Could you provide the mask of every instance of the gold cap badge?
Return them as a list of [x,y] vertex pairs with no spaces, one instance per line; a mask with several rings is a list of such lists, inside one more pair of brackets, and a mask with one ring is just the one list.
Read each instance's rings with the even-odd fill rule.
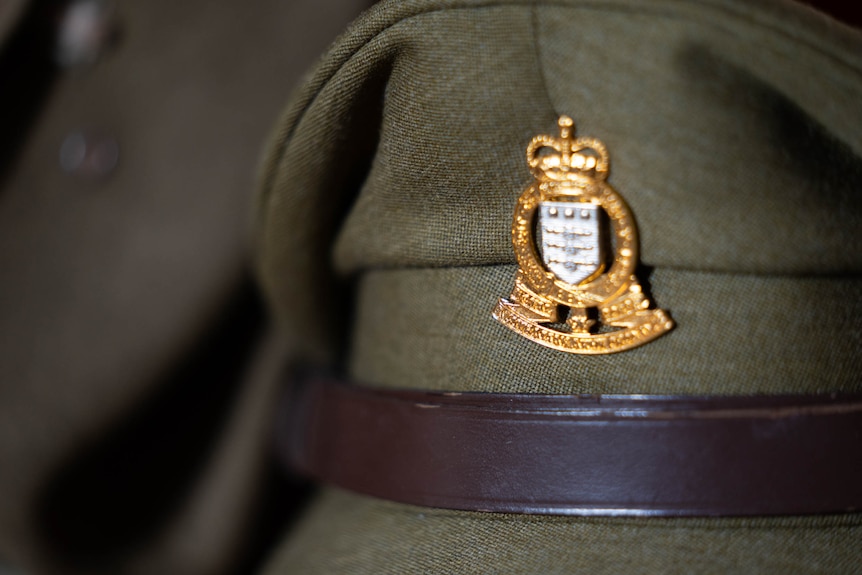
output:
[[573,120],[562,115],[558,121],[561,136],[536,135],[527,147],[527,162],[536,180],[519,197],[512,222],[512,241],[519,266],[511,296],[500,299],[493,313],[494,318],[517,333],[539,344],[562,351],[584,354],[605,354],[627,350],[653,340],[672,329],[674,323],[664,310],[652,309],[635,275],[638,258],[638,240],[633,214],[621,196],[605,182],[609,167],[609,156],[604,144],[595,138],[573,137]]

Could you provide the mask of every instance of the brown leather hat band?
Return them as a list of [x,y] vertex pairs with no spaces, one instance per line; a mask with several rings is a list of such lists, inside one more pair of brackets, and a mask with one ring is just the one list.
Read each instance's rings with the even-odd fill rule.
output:
[[862,395],[690,397],[664,396],[564,396],[468,393],[454,394],[377,390],[315,379],[292,390],[280,431],[280,450],[300,470],[342,488],[403,503],[463,510],[569,515],[702,516],[785,515],[850,512],[862,509]]

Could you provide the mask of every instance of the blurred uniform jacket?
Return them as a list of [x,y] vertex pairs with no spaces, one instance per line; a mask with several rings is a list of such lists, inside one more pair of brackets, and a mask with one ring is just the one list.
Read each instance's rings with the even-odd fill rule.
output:
[[283,101],[309,64],[363,6],[354,0],[323,2],[140,1],[115,3],[6,0],[0,4],[0,309],[0,561],[28,573],[217,573],[246,568],[255,550],[266,544],[267,524],[260,516],[270,458],[271,398],[280,363],[279,347],[271,344],[247,271],[246,229],[259,151]]

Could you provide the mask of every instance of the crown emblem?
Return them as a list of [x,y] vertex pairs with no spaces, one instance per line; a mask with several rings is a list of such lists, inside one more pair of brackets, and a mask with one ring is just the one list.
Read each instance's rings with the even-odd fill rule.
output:
[[653,340],[673,328],[673,321],[663,309],[653,309],[635,274],[638,258],[638,240],[633,214],[621,196],[606,181],[609,169],[609,155],[603,143],[596,138],[574,137],[574,124],[571,118],[562,115],[558,121],[560,136],[538,135],[527,146],[526,159],[535,180],[518,198],[512,225],[512,242],[519,267],[510,298],[500,298],[492,317],[517,333],[539,344],[562,351],[584,354],[603,354],[628,350]]

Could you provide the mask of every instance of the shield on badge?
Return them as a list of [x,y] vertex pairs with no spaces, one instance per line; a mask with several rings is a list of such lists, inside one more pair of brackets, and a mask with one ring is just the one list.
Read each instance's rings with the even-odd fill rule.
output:
[[602,212],[599,206],[592,203],[549,201],[540,203],[538,226],[539,234],[539,249],[545,266],[560,279],[569,284],[576,285],[601,270],[603,259],[601,235],[601,222]]

